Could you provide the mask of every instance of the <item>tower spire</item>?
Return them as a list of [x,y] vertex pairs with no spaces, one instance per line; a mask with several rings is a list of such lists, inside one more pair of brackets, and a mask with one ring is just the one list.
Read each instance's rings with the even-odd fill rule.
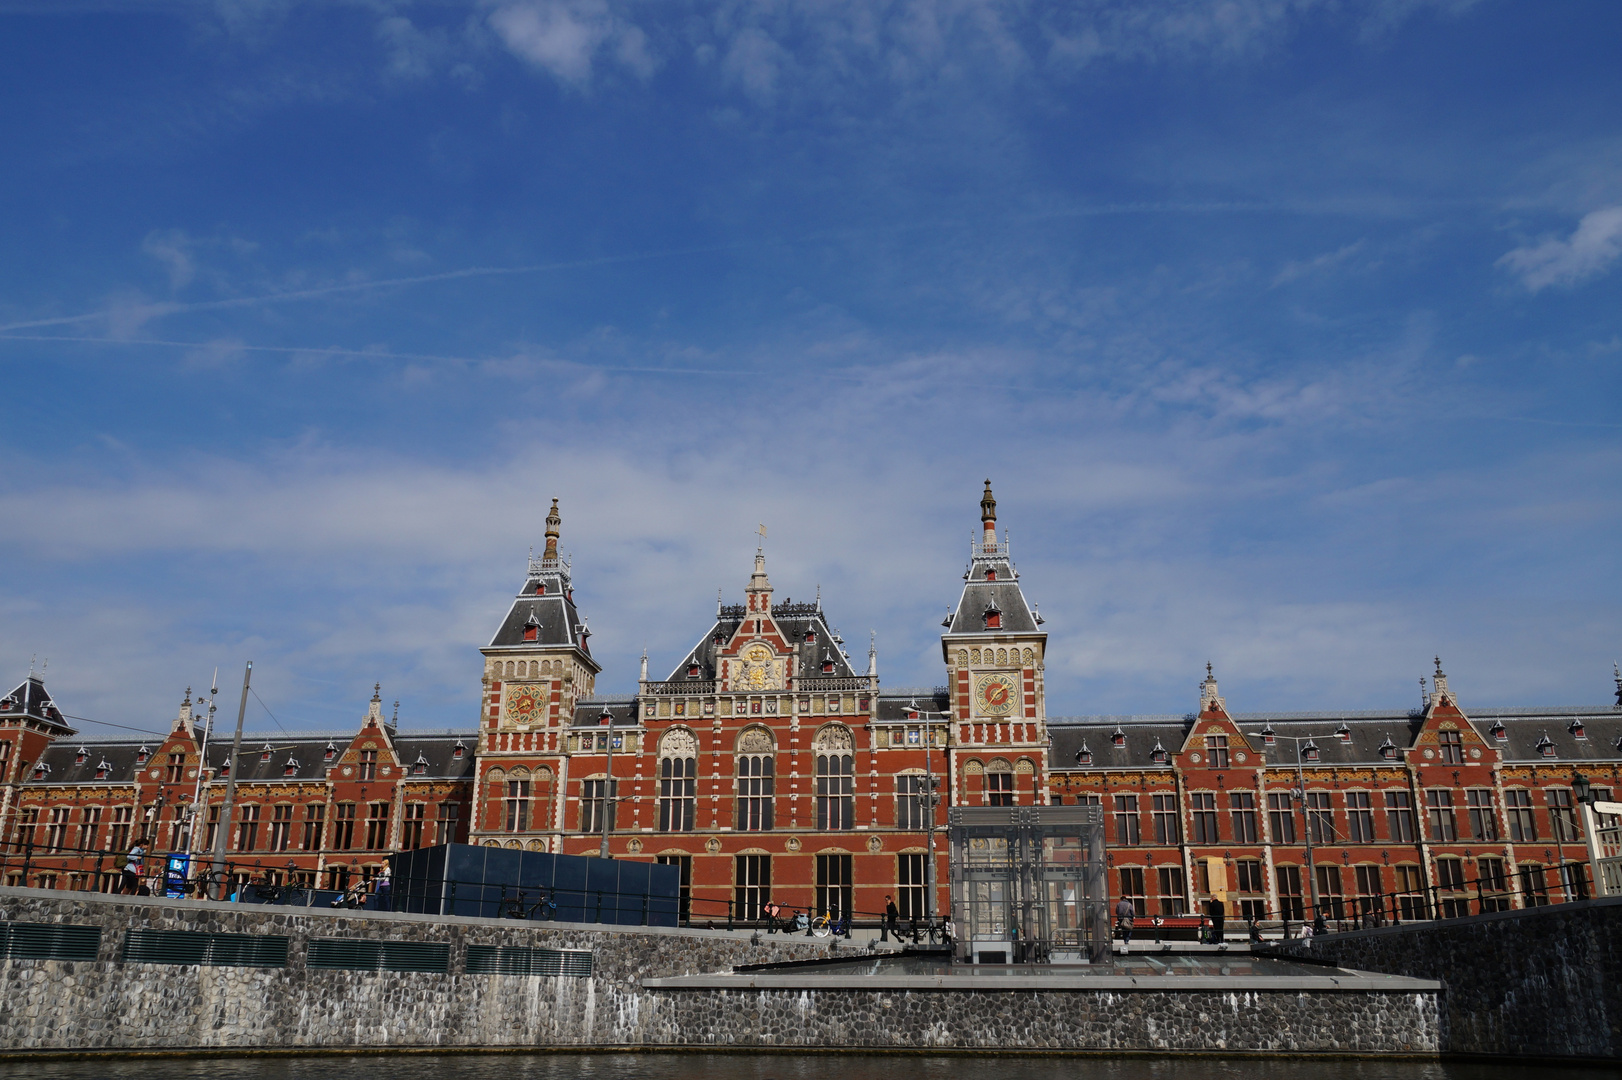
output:
[[991,489],[991,481],[987,477],[981,503],[983,538],[983,547],[987,552],[994,551],[996,547],[996,502]]
[[545,520],[545,546],[542,559],[554,561],[558,559],[558,543],[561,520],[558,509],[558,499],[554,497],[548,514]]

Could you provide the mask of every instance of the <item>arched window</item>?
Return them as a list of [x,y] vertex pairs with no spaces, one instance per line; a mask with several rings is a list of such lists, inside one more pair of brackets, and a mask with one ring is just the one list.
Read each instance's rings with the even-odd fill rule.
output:
[[987,765],[985,778],[987,805],[994,806],[1015,806],[1014,770],[1006,760],[996,759]]
[[691,731],[684,728],[672,728],[661,739],[659,749],[659,831],[691,831],[695,828],[697,742]]
[[774,828],[774,745],[770,733],[762,728],[749,728],[738,739],[736,830],[741,831],[767,831]]
[[853,740],[849,729],[841,725],[829,725],[817,733],[813,746],[816,756],[816,829],[829,831],[854,829],[854,769]]

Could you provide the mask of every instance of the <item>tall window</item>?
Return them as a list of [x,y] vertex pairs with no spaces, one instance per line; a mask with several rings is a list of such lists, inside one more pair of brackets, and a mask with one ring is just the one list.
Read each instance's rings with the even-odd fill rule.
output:
[[1415,836],[1412,801],[1410,793],[1406,791],[1387,791],[1383,793],[1388,820],[1389,839],[1396,843],[1413,843]]
[[93,851],[97,846],[99,838],[99,827],[102,815],[102,807],[86,807],[83,812],[79,838],[79,847],[87,851]]
[[1570,789],[1560,788],[1545,789],[1546,802],[1548,806],[1553,839],[1559,843],[1580,840],[1580,832],[1576,819]]
[[[210,853],[214,850],[219,831],[219,827],[221,811],[221,806],[217,804],[208,807],[205,847]],[[115,834],[117,829],[115,824],[114,828]]]
[[184,777],[184,765],[185,757],[184,753],[169,753],[166,769],[166,783],[180,783]]
[[896,777],[897,789],[896,825],[898,829],[921,830],[925,828],[926,812],[927,777],[916,774],[903,774]]
[[1423,891],[1424,883],[1420,866],[1408,864],[1399,864],[1393,868],[1395,883],[1394,892],[1398,893],[1398,910],[1400,918],[1407,920],[1421,919],[1428,917]]
[[1341,867],[1332,865],[1317,865],[1316,871],[1319,899],[1319,910],[1325,917],[1338,920],[1344,918],[1341,878]]
[[1430,833],[1430,839],[1434,842],[1452,843],[1457,840],[1456,818],[1452,790],[1427,790],[1426,796]]
[[666,732],[660,742],[659,779],[659,830],[667,832],[693,831],[695,825],[696,793],[696,764],[697,742],[692,733],[684,729],[678,728]]
[[419,802],[409,802],[404,805],[403,812],[401,846],[402,850],[416,850],[423,846],[425,819],[427,804]]
[[751,754],[738,758],[738,803],[736,828],[740,831],[770,831],[774,826],[774,760],[771,754]]
[[[601,832],[604,827],[605,813],[612,813],[607,804],[610,793],[607,779],[582,780],[580,801],[581,805],[581,831],[587,833]],[[613,818],[608,818],[609,828],[613,828]]]
[[1498,837],[1497,823],[1493,805],[1491,789],[1481,788],[1466,791],[1471,838],[1481,841],[1496,841]]
[[49,822],[46,829],[45,851],[59,851],[67,846],[68,825],[70,813],[70,807],[51,808]]
[[985,773],[986,779],[987,804],[991,806],[1015,806],[1014,785],[1014,774],[1010,771],[998,770]]
[[1503,858],[1483,856],[1478,858],[1476,866],[1482,912],[1509,910],[1512,904],[1509,897],[1509,883]]
[[926,855],[922,853],[907,853],[898,856],[898,869],[896,898],[901,919],[925,918]]
[[1258,839],[1257,816],[1254,792],[1244,791],[1236,791],[1229,794],[1234,843],[1256,843]]
[[1286,792],[1273,792],[1267,794],[1269,826],[1273,843],[1284,844],[1294,844],[1296,840],[1296,825],[1291,795]]
[[1370,793],[1366,791],[1350,791],[1345,794],[1347,807],[1348,843],[1366,843],[1373,842],[1375,838]]
[[355,803],[338,803],[336,809],[332,841],[332,848],[340,851],[352,849],[357,807]]
[[[1159,844],[1177,844],[1181,842],[1180,818],[1176,794],[1153,794],[1151,800],[1152,820],[1155,842]],[[1134,838],[1132,842],[1136,844],[1136,800],[1134,796]]]
[[1208,753],[1210,767],[1218,769],[1225,769],[1229,767],[1229,757],[1228,736],[1224,734],[1212,734],[1205,737],[1206,746]]
[[1318,844],[1328,844],[1336,842],[1336,835],[1333,822],[1333,815],[1329,791],[1313,791],[1306,794],[1307,820],[1313,843]]
[[1140,867],[1126,867],[1119,870],[1120,896],[1132,903],[1136,917],[1140,918],[1147,915],[1147,902],[1144,885],[1144,870]]
[[1522,862],[1518,874],[1520,880],[1524,907],[1546,906],[1550,903],[1547,879],[1544,866],[1536,863]]
[[457,838],[459,825],[459,804],[451,802],[445,802],[438,805],[437,815],[435,844],[455,843]]
[[852,741],[849,731],[842,728],[831,728],[819,733],[818,738],[824,745],[816,756],[816,827],[820,830],[844,830],[854,828],[853,754],[848,751]]
[[530,781],[526,779],[507,781],[504,804],[505,814],[505,830],[509,832],[522,832],[530,829]]
[[291,842],[291,830],[294,806],[288,804],[277,804],[272,807],[272,815],[269,850],[273,852],[287,851]]
[[1443,764],[1463,764],[1465,759],[1463,750],[1461,733],[1457,731],[1441,731],[1439,735],[1439,745],[1440,759]]
[[300,846],[301,850],[313,852],[321,850],[325,820],[325,805],[313,803],[306,805]]
[[[113,811],[113,824],[108,833],[107,842],[114,851],[126,851],[130,845],[130,825],[135,819],[135,806],[114,806]],[[215,808],[217,820],[219,807]],[[212,838],[208,846],[213,847]]]
[[1184,914],[1186,910],[1185,882],[1183,868],[1176,866],[1158,867],[1159,914],[1163,916],[1175,916]]
[[1355,887],[1358,895],[1357,904],[1358,915],[1366,916],[1382,910],[1381,894],[1383,890],[1381,886],[1381,869],[1379,865],[1366,864],[1354,867]]
[[259,805],[243,805],[238,808],[239,817],[236,850],[245,852],[254,850],[257,846],[258,826],[261,809]]
[[1215,794],[1207,792],[1195,792],[1190,795],[1193,842],[1197,844],[1219,844],[1218,829],[1218,819]]
[[185,851],[189,845],[188,820],[184,805],[176,805],[173,810],[168,849],[172,852]]
[[[1263,873],[1263,865],[1260,860],[1240,859],[1235,862],[1237,889],[1239,893],[1260,894],[1265,892]],[[1264,897],[1257,896],[1241,896],[1238,900],[1238,912],[1241,918],[1247,919],[1254,918],[1259,920],[1267,918],[1267,906]]]
[[1504,793],[1506,805],[1506,814],[1511,842],[1533,842],[1537,840],[1537,834],[1534,814],[1532,809],[1530,792],[1525,789],[1506,789]]
[[1298,865],[1276,865],[1275,870],[1275,877],[1278,887],[1281,918],[1300,921],[1305,919],[1302,884],[1302,867]]
[[[1465,891],[1465,882],[1462,859],[1444,857],[1435,859],[1436,884],[1439,891],[1446,893],[1457,893]],[[1460,917],[1469,914],[1468,898],[1443,896],[1439,900],[1443,917]]]
[[1132,794],[1115,794],[1114,799],[1114,818],[1117,844],[1135,846],[1141,843],[1138,797]]
[[375,779],[376,772],[377,750],[362,750],[359,756],[358,778],[363,781]]
[[370,804],[367,822],[366,850],[383,850],[389,847],[390,817],[390,803],[379,801]]
[[852,911],[853,892],[852,855],[833,853],[816,855],[815,914],[830,913],[840,916],[848,916]]
[[752,921],[761,918],[765,905],[770,901],[771,877],[771,855],[737,855],[735,859],[735,890],[734,905],[736,918]]

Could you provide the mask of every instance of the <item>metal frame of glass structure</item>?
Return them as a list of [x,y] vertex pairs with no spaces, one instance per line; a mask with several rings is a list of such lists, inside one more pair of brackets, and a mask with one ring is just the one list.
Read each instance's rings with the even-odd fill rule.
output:
[[1107,962],[1111,950],[1102,811],[1096,806],[1036,806],[1028,807],[953,807],[948,814],[952,894],[960,957],[971,963]]

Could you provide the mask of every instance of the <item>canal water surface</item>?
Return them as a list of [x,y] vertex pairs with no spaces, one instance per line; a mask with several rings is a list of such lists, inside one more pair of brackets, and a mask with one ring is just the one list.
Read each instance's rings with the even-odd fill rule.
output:
[[548,1054],[440,1054],[255,1057],[150,1057],[115,1059],[0,1061],[0,1080],[349,1080],[757,1080],[1186,1080],[1368,1080],[1622,1080],[1622,1069],[1333,1059],[1150,1058],[804,1054]]

